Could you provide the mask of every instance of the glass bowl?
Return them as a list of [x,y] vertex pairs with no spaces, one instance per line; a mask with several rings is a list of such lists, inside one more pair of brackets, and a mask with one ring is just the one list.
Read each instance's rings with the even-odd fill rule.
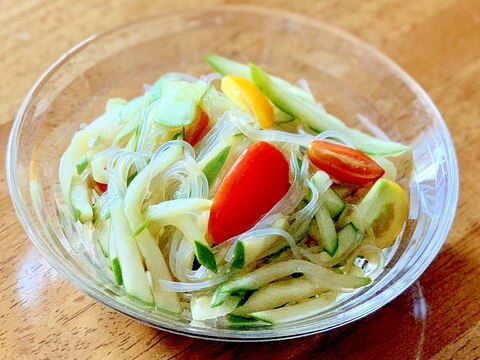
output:
[[[458,197],[458,172],[454,148],[447,129],[437,109],[422,88],[388,58],[357,39],[330,26],[295,15],[270,9],[247,6],[225,6],[211,9],[171,14],[125,26],[102,35],[89,38],[66,53],[44,73],[25,99],[14,122],[8,146],[7,159],[8,184],[18,216],[30,238],[53,267],[78,288],[104,304],[147,324],[160,329],[201,338],[243,341],[284,339],[308,335],[332,329],[366,316],[392,300],[413,283],[433,260],[444,242],[453,219]],[[112,283],[94,249],[82,240],[71,219],[61,216],[61,207],[66,205],[59,195],[58,169],[60,158],[80,124],[89,122],[103,112],[106,101],[111,97],[132,98],[142,93],[144,83],[152,83],[165,72],[177,71],[200,75],[211,71],[201,59],[208,52],[216,53],[245,62],[253,62],[288,80],[307,79],[314,93],[330,112],[341,118],[348,124],[369,132],[373,124],[393,139],[412,146],[413,168],[408,161],[399,164],[403,178],[401,185],[410,193],[410,216],[404,232],[391,253],[386,268],[371,286],[355,293],[319,315],[272,327],[230,327],[224,322],[192,323],[186,311],[183,315],[171,315],[141,304],[125,296],[123,290]]]

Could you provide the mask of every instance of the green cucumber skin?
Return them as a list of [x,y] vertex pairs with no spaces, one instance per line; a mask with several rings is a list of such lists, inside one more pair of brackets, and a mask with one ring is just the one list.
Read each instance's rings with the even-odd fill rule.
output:
[[247,316],[251,313],[266,310],[277,308],[288,303],[299,301],[303,299],[306,299],[324,292],[321,286],[310,281],[304,276],[300,276],[302,277],[283,280],[268,284],[255,291],[243,305],[237,307],[233,313],[234,315],[243,316]]
[[325,193],[320,196],[320,202],[324,204],[330,214],[331,218],[336,222],[346,207],[345,203],[335,191],[330,187]]
[[120,263],[118,257],[116,257],[112,260],[111,267],[112,265],[112,269],[115,279],[116,283],[119,285],[123,285],[123,281]]
[[360,232],[353,223],[349,223],[343,227],[337,234],[338,242],[337,250],[335,254],[340,256],[343,254],[348,252],[358,245],[359,239],[361,241]]
[[195,247],[196,251],[197,259],[200,264],[204,266],[208,269],[216,273],[218,269],[215,258],[210,248],[198,241],[195,241]]
[[228,59],[215,54],[207,54],[204,59],[214,70],[223,75],[234,75],[243,77],[247,79],[251,80],[251,74],[250,70],[248,66]]
[[235,244],[235,249],[231,265],[234,268],[240,269],[244,267],[245,255],[245,250],[242,241],[237,241],[236,246]]
[[84,154],[81,158],[77,163],[76,166],[77,174],[80,175],[82,174],[89,165],[90,162],[87,154]]
[[338,237],[335,228],[335,224],[331,218],[329,213],[325,206],[321,206],[315,216],[319,232],[320,238],[321,238],[324,250],[331,256],[333,257],[338,248]]
[[326,292],[316,297],[318,298],[308,300],[302,303],[295,304],[293,305],[270,310],[256,312],[249,315],[257,320],[266,322],[272,325],[289,321],[293,321],[298,319],[317,314],[335,302],[336,296],[335,292]]
[[224,165],[226,160],[227,159],[231,149],[231,146],[228,146],[223,149],[213,158],[204,166],[203,172],[207,178],[209,186],[215,181]]
[[81,177],[77,175],[72,178],[70,187],[69,198],[70,203],[71,207],[75,220],[79,220],[83,224],[92,220],[93,218],[93,211],[91,203],[92,190],[88,186],[86,182],[80,178]]

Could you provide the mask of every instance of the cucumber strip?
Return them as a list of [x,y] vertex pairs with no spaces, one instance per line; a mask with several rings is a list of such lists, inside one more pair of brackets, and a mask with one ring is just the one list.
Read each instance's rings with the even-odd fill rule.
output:
[[327,254],[328,253],[312,254],[314,259],[315,257],[321,265],[331,267],[341,263],[350,252],[359,245],[363,237],[363,233],[358,230],[353,223],[350,222],[343,227],[337,234],[338,244],[337,249],[333,257]]
[[[251,264],[253,262],[276,252],[285,246],[286,242],[284,238],[280,236],[271,235],[267,236],[254,237],[238,240],[235,244],[235,249],[230,263],[232,267],[240,269],[247,265]],[[287,219],[284,217],[275,221],[272,225],[273,228],[285,229],[287,225]]]
[[72,178],[70,187],[69,198],[70,202],[73,213],[76,219],[80,221],[81,223],[85,223],[93,219],[93,212],[91,203],[92,195],[92,190],[88,186],[85,180],[83,180],[80,176],[76,175]]
[[320,238],[322,242],[323,248],[330,256],[334,256],[335,252],[337,251],[338,245],[338,240],[335,225],[328,211],[325,206],[320,206],[315,216],[315,219],[318,227],[319,233]]
[[[250,67],[248,65],[242,64],[215,54],[207,54],[204,59],[214,70],[225,76],[228,75],[240,76],[252,81],[252,75]],[[296,95],[305,100],[315,103],[315,99],[311,94],[292,84],[280,78],[272,76],[272,80],[276,85],[281,87],[287,90],[291,93]]]
[[[127,241],[131,233],[131,229],[125,216],[123,209],[121,205],[111,209],[111,223],[112,233],[118,255],[118,259],[121,269],[121,273],[125,290],[128,295],[138,300],[148,304],[153,304],[153,298],[144,268],[142,260],[136,241]],[[112,259],[112,267],[113,265],[115,259]]]
[[107,101],[105,109],[106,112],[111,110],[112,109],[117,107],[126,105],[128,102],[128,101],[122,98],[111,98],[107,100]]
[[337,291],[342,291],[346,289],[353,289],[368,285],[372,282],[369,278],[361,278],[348,275],[339,274],[333,271],[303,260],[289,260],[282,262],[268,264],[250,273],[237,277],[236,279],[225,282],[216,289],[212,306],[217,306],[222,304],[225,299],[225,295],[230,295],[239,292],[254,290],[266,285],[271,282],[294,273],[302,273],[310,275],[315,282],[322,285],[326,289]]
[[93,238],[97,241],[102,251],[103,255],[107,258],[109,257],[109,248],[110,228],[111,224],[110,223],[110,219],[103,220],[99,218],[95,223],[93,234]]
[[217,317],[224,316],[232,312],[236,307],[241,300],[237,297],[230,297],[220,306],[215,307],[211,307],[212,300],[212,296],[193,296],[190,302],[190,307],[193,320],[199,320],[199,321],[217,318]]
[[338,246],[337,251],[339,255],[342,255],[348,253],[356,247],[360,242],[363,236],[363,234],[357,229],[353,223],[349,223],[341,229],[337,234],[338,240]]
[[111,265],[112,271],[114,275],[115,281],[118,285],[123,285],[123,281],[121,268],[118,256],[114,257],[111,263]]
[[282,111],[276,107],[274,107],[274,122],[277,124],[282,124],[291,122],[296,119],[292,116]]
[[[168,291],[161,287],[159,280],[173,281],[171,275],[163,255],[156,242],[148,230],[143,231],[149,223],[148,218],[144,219],[139,210],[126,207],[128,213],[127,217],[131,227],[137,226],[137,229],[131,236],[128,241],[136,242],[141,253],[145,261],[146,268],[151,273],[154,301],[156,306],[161,309],[174,313],[180,313],[182,310],[177,294],[173,292]],[[142,227],[142,230],[137,230]]]
[[193,83],[187,81],[175,79],[169,79],[164,81],[161,91],[161,95],[158,101],[153,104],[152,115],[155,122],[164,126],[175,127],[188,125],[193,122],[197,113],[197,107],[202,97],[206,90],[205,84],[201,82]]
[[186,128],[182,127],[181,131],[178,132],[173,135],[172,140],[184,140],[185,138],[185,129]]
[[217,272],[218,270],[216,262],[215,257],[209,246],[202,242],[203,241],[196,241],[198,240],[194,241],[196,256],[199,263],[204,266],[208,269],[214,272]]
[[127,209],[126,213],[128,218],[130,211],[129,209],[136,210],[140,209],[144,200],[145,190],[149,188],[151,180],[168,167],[173,164],[182,153],[183,148],[180,146],[171,146],[164,151],[161,156],[151,161],[131,182],[127,190],[124,200]]
[[230,265],[234,268],[240,269],[244,267],[245,263],[245,247],[242,241],[237,241],[235,245],[235,248],[233,256]]
[[82,174],[89,165],[91,156],[90,151],[86,151],[88,152],[84,154],[77,163],[76,166],[77,174],[80,175]]
[[62,156],[59,168],[59,177],[61,188],[66,199],[69,195],[70,186],[72,179],[77,173],[76,165],[83,155],[90,150],[89,144],[91,139],[99,138],[100,136],[105,142],[108,145],[120,130],[121,126],[119,119],[119,114],[121,107],[116,107],[100,116],[85,128],[75,133],[70,144]]
[[236,110],[241,110],[233,101],[228,98],[222,93],[215,89],[215,88],[212,84],[203,95],[199,103],[200,108],[206,113],[210,121],[215,125],[222,116],[223,116],[225,112],[235,109]]
[[363,237],[363,233],[359,231],[353,223],[347,223],[337,234],[337,238],[338,244],[337,249],[333,257],[325,254],[325,259],[328,264],[329,265],[333,266],[343,261],[346,255],[348,255],[352,250],[358,246]]
[[332,188],[328,188],[319,198],[319,202],[324,205],[328,212],[330,216],[333,220],[337,220],[340,216],[346,207],[345,203]]
[[[129,135],[136,130],[139,126],[142,120],[142,115],[144,110],[148,105],[148,98],[144,95],[132,100],[122,107],[118,107],[119,111],[119,121],[122,125],[120,130],[115,137],[112,144],[115,145],[120,143],[125,137]],[[113,108],[114,110],[118,108]]]
[[146,267],[151,274],[154,299],[155,305],[159,308],[174,313],[179,314],[182,310],[177,293],[168,291],[161,287],[159,280],[173,281],[171,275],[163,255],[154,239],[148,231],[144,231],[135,238],[141,253],[145,260]]
[[160,221],[166,218],[178,216],[185,214],[187,212],[194,212],[209,211],[214,201],[208,199],[200,198],[183,198],[173,200],[165,201],[158,204],[149,206],[145,214],[145,218],[149,219],[150,222]]
[[381,166],[385,171],[383,178],[385,178],[392,181],[396,181],[397,175],[397,170],[394,164],[389,160],[383,157],[379,156],[374,156],[372,157],[377,163],[377,164]]
[[120,263],[118,258],[118,254],[116,246],[115,235],[113,229],[112,230],[111,220],[109,218],[110,222],[109,239],[109,257],[110,261],[109,264],[111,268],[114,275],[115,282],[119,285],[123,285],[123,280],[122,276]]
[[209,186],[211,186],[218,176],[231,150],[231,146],[228,146],[223,149],[213,158],[208,162],[202,170],[206,177],[208,182]]
[[325,291],[320,285],[308,280],[307,276],[301,276],[303,277],[293,279],[283,280],[269,284],[255,291],[242,306],[237,307],[233,313],[234,315],[245,316],[249,315],[250,313],[277,308],[288,303],[299,301],[316,295]]
[[270,100],[275,105],[283,111],[305,122],[308,126],[322,131],[331,130],[337,131],[350,138],[356,148],[368,154],[377,155],[397,155],[409,149],[409,147],[403,145],[395,142],[381,140],[361,132],[355,129],[348,128],[341,120],[328,113],[318,105],[293,94],[283,87],[274,82],[268,74],[254,65],[251,65],[252,78],[254,83]]
[[336,294],[333,292],[325,292],[316,298],[295,304],[276,309],[256,312],[249,315],[255,318],[255,319],[267,322],[273,325],[281,323],[293,321],[306,318],[320,313],[334,303],[336,299]]
[[[346,206],[345,202],[336,194],[334,190],[330,187],[324,192],[319,197],[319,203],[325,206],[329,213],[331,217],[335,220],[341,215]],[[329,175],[322,171],[318,171],[310,178],[319,191],[322,190],[323,185],[328,178],[329,180]]]
[[194,247],[196,256],[199,263],[213,272],[217,272],[218,270],[214,255],[202,232],[189,216],[172,216],[166,217],[156,222],[160,225],[165,226],[171,225],[176,227],[181,231]]
[[139,129],[139,127],[137,127],[134,132],[132,136],[130,138],[125,148],[128,150],[133,151],[135,151],[136,150],[140,134]]

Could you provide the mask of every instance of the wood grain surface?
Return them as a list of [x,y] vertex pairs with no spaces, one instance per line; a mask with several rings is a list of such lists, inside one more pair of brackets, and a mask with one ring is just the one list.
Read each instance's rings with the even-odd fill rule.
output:
[[[456,218],[444,248],[418,282],[390,304],[362,320],[328,333],[295,340],[248,345],[198,340],[154,330],[103,306],[82,293],[58,275],[45,261],[31,243],[16,218],[6,186],[4,153],[0,160],[0,359],[254,359],[310,359],[480,359],[480,203],[480,82],[480,0],[333,0],[311,1],[265,0],[260,5],[292,11],[325,21],[357,35],[389,55],[419,82],[431,96],[444,117],[454,140],[459,160],[461,192]],[[10,127],[21,101],[40,74],[65,51],[87,37],[146,16],[233,1],[178,0],[174,1],[86,0],[0,0],[0,148],[5,149]]]

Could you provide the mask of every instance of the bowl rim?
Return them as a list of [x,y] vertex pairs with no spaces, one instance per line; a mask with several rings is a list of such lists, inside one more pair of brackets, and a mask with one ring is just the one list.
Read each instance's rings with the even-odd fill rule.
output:
[[95,41],[132,26],[172,16],[180,16],[178,12],[174,11],[152,17],[143,18],[136,21],[125,23],[99,35],[93,35],[82,41],[63,54],[39,77],[22,102],[12,126],[8,141],[6,155],[6,170],[8,187],[17,216],[30,239],[50,265],[78,289],[100,302],[139,321],[172,333],[203,339],[230,341],[261,341],[280,340],[301,337],[337,328],[362,318],[384,306],[406,290],[427,268],[439,252],[445,241],[454,218],[458,200],[459,179],[457,159],[453,142],[447,127],[440,113],[424,89],[396,63],[379,50],[348,32],[321,21],[298,14],[283,10],[251,5],[221,5],[198,10],[189,9],[185,14],[194,15],[212,12],[251,12],[268,16],[272,14],[333,33],[344,41],[355,43],[391,69],[395,74],[416,96],[424,108],[429,110],[442,140],[446,158],[445,162],[448,172],[446,202],[448,206],[441,214],[441,218],[433,235],[436,241],[430,245],[430,252],[422,252],[421,263],[412,274],[412,268],[402,275],[403,281],[398,280],[389,286],[390,296],[375,302],[367,311],[351,313],[349,317],[344,317],[322,328],[302,328],[300,332],[296,329],[276,334],[274,330],[270,330],[270,336],[259,337],[260,333],[268,335],[260,330],[249,331],[216,329],[214,334],[211,329],[186,327],[182,330],[170,324],[152,322],[140,315],[131,307],[122,307],[122,304],[109,297],[101,296],[100,292],[88,285],[64,264],[58,261],[56,255],[51,253],[43,241],[44,236],[40,233],[30,215],[23,197],[16,185],[19,181],[17,164],[18,142],[21,126],[25,118],[27,109],[32,100],[42,89],[44,85],[64,63],[90,45],[95,45]]

